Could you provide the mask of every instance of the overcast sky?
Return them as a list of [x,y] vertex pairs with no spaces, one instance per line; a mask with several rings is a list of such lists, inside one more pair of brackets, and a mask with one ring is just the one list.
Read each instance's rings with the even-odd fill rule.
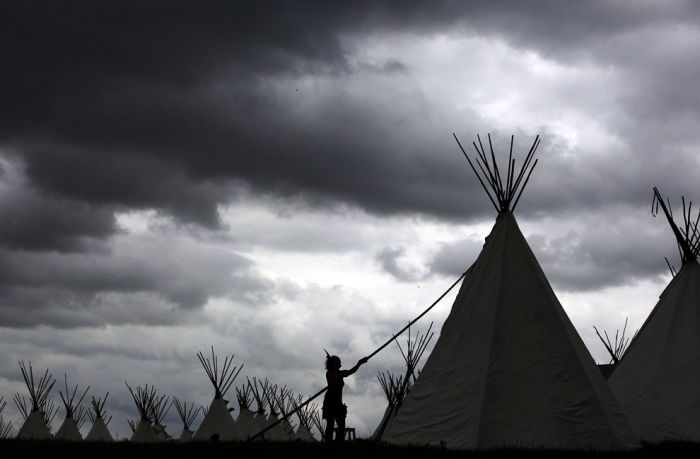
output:
[[[207,405],[214,393],[194,354],[213,345],[245,365],[242,375],[265,377],[307,395],[324,386],[322,347],[341,356],[345,367],[367,354],[440,295],[476,258],[496,214],[451,136],[454,131],[465,144],[491,132],[498,157],[506,161],[511,134],[515,134],[515,152],[521,160],[537,134],[542,135],[538,163],[515,215],[561,302],[596,360],[607,360],[592,325],[614,331],[629,317],[631,331],[640,327],[670,277],[664,257],[681,264],[667,222],[650,214],[653,185],[678,205],[681,194],[698,199],[700,132],[700,7],[693,1],[661,1],[415,2],[155,2],[132,2],[0,2],[0,327],[0,395],[24,392],[17,361],[22,359],[93,388],[95,395],[109,391],[110,430],[123,436],[136,411],[123,384],[155,384],[163,392]],[[350,424],[363,435],[375,428],[385,402],[375,376],[378,370],[401,370],[401,355],[393,345],[364,367],[345,388]],[[451,295],[416,328],[425,330],[432,319],[438,332],[451,306]],[[171,412],[169,431],[180,433]],[[6,412],[19,428],[15,407]]]

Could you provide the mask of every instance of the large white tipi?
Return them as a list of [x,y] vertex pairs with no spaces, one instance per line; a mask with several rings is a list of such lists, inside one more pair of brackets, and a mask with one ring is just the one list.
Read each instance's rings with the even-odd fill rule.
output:
[[417,380],[396,416],[384,432],[383,440],[400,444],[442,444],[449,448],[472,449],[509,447],[606,450],[638,447],[636,437],[595,363],[558,300],[513,216],[517,203],[535,165],[532,160],[539,141],[537,136],[518,174],[511,151],[505,176],[501,176],[492,147],[489,160],[479,138],[476,162],[483,175],[483,180],[466,153],[462,150],[499,214],[478,258],[468,271],[434,348]]
[[234,355],[226,356],[222,367],[219,367],[218,358],[215,354],[212,345],[212,355],[211,359],[205,357],[202,352],[198,352],[197,356],[215,390],[214,397],[199,428],[193,436],[193,440],[210,440],[231,441],[240,440],[241,436],[230,412],[233,408],[228,408],[228,400],[224,400],[224,396],[231,386],[244,366],[233,366]]
[[654,215],[661,207],[676,237],[682,258],[682,266],[662,293],[658,302],[643,325],[634,338],[609,379],[609,383],[628,418],[642,440],[654,442],[666,440],[683,440],[700,441],[700,266],[697,261],[700,250],[700,232],[698,228],[699,213],[696,219],[691,218],[692,203],[687,206],[683,198],[684,225],[679,229],[658,190],[654,188]]
[[104,399],[92,397],[91,401],[92,411],[88,411],[88,416],[92,422],[92,426],[85,439],[86,441],[105,442],[112,442],[113,438],[107,427],[111,419],[111,417],[105,421],[106,414],[105,405],[109,393],[107,393],[104,398]]
[[56,412],[48,398],[55,381],[52,375],[47,370],[41,378],[37,381],[34,380],[33,371],[31,364],[25,365],[23,361],[19,363],[22,375],[30,395],[29,402],[23,397],[18,394],[15,395],[14,401],[24,419],[24,423],[18,432],[16,438],[21,439],[43,440],[52,438],[49,426]]
[[80,430],[85,419],[86,414],[82,402],[91,386],[88,386],[80,397],[76,400],[78,393],[78,385],[76,385],[71,393],[68,386],[67,379],[67,374],[64,373],[65,391],[65,395],[62,391],[58,391],[65,410],[65,418],[55,435],[56,439],[68,441],[78,441],[82,440],[82,436]]

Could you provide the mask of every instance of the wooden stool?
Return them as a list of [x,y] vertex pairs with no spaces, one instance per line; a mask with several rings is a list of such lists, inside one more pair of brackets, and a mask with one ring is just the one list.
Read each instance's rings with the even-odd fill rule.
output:
[[345,439],[348,440],[356,440],[355,429],[356,428],[345,428]]
[[[343,440],[356,440],[355,428],[345,428],[344,434],[343,438],[345,439]],[[340,433],[338,428],[334,428],[336,436],[337,437],[339,433]]]

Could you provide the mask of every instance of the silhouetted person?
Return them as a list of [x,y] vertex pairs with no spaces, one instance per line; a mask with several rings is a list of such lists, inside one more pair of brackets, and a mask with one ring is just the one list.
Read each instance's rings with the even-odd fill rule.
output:
[[345,420],[347,413],[347,406],[342,403],[342,392],[344,384],[343,378],[354,374],[361,365],[367,362],[367,357],[360,359],[354,367],[349,370],[341,370],[341,359],[337,356],[327,356],[326,361],[326,376],[328,388],[325,394],[322,409],[322,416],[327,421],[324,438],[327,443],[333,441],[333,433],[334,427],[337,423],[337,428],[336,441],[343,441],[345,436]]

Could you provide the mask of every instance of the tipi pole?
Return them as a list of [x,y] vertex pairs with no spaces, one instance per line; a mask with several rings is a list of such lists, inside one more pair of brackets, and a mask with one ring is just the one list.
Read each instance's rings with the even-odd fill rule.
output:
[[[407,325],[394,335],[385,343],[373,352],[367,357],[368,360],[380,352],[395,340],[399,336],[424,316],[435,306],[461,281],[470,270],[467,270],[437,299],[421,314],[411,321]],[[254,435],[249,437],[247,441],[251,441],[263,435],[277,425],[294,414],[328,390],[328,385],[313,395],[303,403],[297,406],[291,411],[285,414],[279,419]]]
[[395,334],[386,342],[380,347],[368,356],[367,355],[367,359],[370,359],[390,344],[400,335],[407,330],[414,324],[424,316],[446,296],[458,283],[462,280],[469,270],[468,270],[461,274],[461,275],[452,285],[421,314],[411,321],[403,328]]

